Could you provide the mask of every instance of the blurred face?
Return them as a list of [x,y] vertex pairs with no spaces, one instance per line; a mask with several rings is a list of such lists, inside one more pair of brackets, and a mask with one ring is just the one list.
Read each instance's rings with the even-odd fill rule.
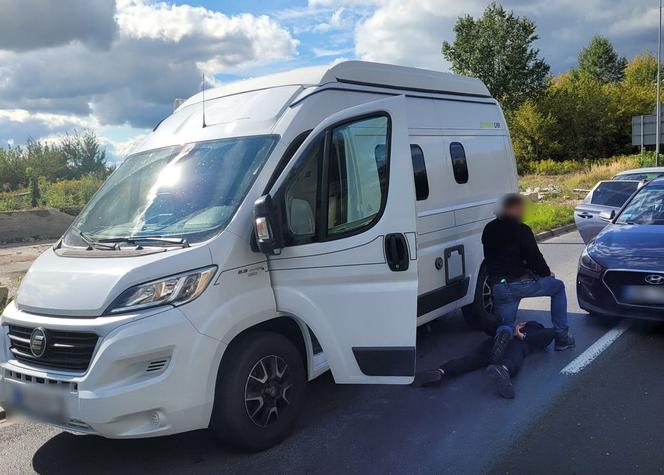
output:
[[523,221],[525,211],[525,207],[523,202],[518,203],[514,203],[510,205],[503,208],[503,215],[511,218],[518,221]]

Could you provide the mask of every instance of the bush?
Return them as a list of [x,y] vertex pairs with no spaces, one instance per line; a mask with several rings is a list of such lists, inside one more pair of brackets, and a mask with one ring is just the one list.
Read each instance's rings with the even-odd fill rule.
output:
[[536,234],[540,232],[553,229],[573,222],[573,212],[574,208],[572,206],[542,202],[538,203],[532,203],[528,205],[525,222],[529,225]]
[[71,180],[66,180],[48,184],[43,194],[47,206],[60,209],[80,209],[87,203],[101,185],[104,180],[94,175],[86,175],[79,179]]

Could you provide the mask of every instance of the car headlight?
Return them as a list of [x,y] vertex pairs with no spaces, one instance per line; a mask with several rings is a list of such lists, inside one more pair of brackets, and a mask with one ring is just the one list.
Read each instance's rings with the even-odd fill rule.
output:
[[119,313],[163,305],[181,305],[197,298],[208,286],[217,269],[216,265],[199,269],[134,286],[122,292],[109,307],[106,313]]
[[580,259],[580,266],[581,266],[593,272],[600,273],[605,269],[591,257],[585,248]]

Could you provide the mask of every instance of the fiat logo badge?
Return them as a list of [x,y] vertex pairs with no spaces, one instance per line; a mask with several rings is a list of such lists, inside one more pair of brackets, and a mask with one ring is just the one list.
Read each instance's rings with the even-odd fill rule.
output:
[[654,274],[650,274],[652,275],[647,275],[645,278],[645,282],[652,285],[660,285],[664,284],[664,275]]
[[30,345],[30,350],[32,354],[35,358],[39,358],[43,357],[46,352],[47,346],[46,331],[42,328],[35,328],[31,333],[29,345]]

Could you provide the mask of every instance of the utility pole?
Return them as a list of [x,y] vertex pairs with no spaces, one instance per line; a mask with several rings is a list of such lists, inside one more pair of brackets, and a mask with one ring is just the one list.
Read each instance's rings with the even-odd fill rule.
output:
[[656,122],[656,166],[660,166],[660,150],[661,128],[661,101],[660,97],[661,81],[661,45],[662,23],[662,0],[659,0],[659,18],[658,41],[657,81],[657,89]]

